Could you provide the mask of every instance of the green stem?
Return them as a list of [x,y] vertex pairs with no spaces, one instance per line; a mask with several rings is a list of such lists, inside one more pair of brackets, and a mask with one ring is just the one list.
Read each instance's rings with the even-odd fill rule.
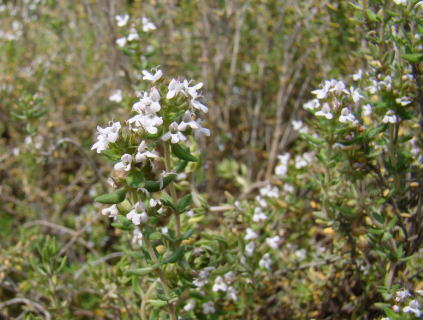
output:
[[[147,250],[151,257],[153,261],[156,265],[160,263],[155,252],[150,242],[147,238],[143,238],[143,243],[144,241]],[[160,279],[162,283],[165,294],[168,297],[170,297],[169,292],[170,290],[166,279],[160,267],[158,267],[157,270]],[[175,320],[177,319],[176,314],[173,303],[168,303],[168,309],[170,317],[171,320]]]
[[[170,146],[169,142],[164,142],[164,148],[165,164],[166,172],[170,172],[171,170]],[[181,231],[180,217],[178,213],[174,212],[175,225],[176,237],[180,238]],[[173,182],[171,182],[169,186],[170,192],[174,202],[177,200],[177,196],[175,188]]]
[[158,280],[155,280],[150,286],[147,291],[143,296],[142,298],[141,309],[141,319],[143,320],[147,320],[146,314],[145,312],[146,302],[149,298],[152,292],[155,287]]

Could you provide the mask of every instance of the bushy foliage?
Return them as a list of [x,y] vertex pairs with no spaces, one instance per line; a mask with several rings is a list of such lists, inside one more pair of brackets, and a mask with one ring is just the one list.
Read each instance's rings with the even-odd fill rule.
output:
[[0,318],[11,319],[416,319],[423,317],[422,241],[423,170],[422,14],[423,2],[414,0],[360,1],[151,1],[0,1],[0,119],[0,201]]

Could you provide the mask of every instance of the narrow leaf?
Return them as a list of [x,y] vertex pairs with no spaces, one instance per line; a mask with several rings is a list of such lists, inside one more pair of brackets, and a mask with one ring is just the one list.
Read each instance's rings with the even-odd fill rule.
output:
[[124,201],[126,194],[126,190],[122,188],[117,190],[112,193],[108,194],[104,194],[99,196],[94,199],[95,202],[97,202],[105,204],[115,204],[120,203],[123,201]]
[[173,154],[180,159],[183,160],[189,161],[196,162],[199,160],[189,152],[189,149],[187,149],[178,144],[171,144],[171,149]]

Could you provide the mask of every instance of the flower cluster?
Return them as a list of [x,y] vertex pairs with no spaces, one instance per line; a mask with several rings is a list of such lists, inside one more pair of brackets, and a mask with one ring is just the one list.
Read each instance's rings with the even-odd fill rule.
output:
[[[135,41],[140,40],[140,35],[137,29],[137,23],[133,22],[131,25],[126,35],[121,37],[116,40],[116,44],[120,47],[124,47],[127,43]],[[147,33],[156,30],[156,26],[145,16],[140,19],[140,23],[142,32]],[[116,15],[115,18],[116,24],[119,28],[123,28],[127,26],[130,20],[130,16],[127,14],[120,15]]]
[[[91,147],[98,152],[113,151],[119,159],[114,166],[115,171],[128,174],[132,171],[154,166],[154,161],[160,161],[159,151],[154,149],[161,139],[164,142],[170,141],[171,145],[182,143],[188,143],[188,137],[191,133],[197,138],[202,135],[210,136],[210,130],[202,126],[199,112],[207,112],[207,107],[200,101],[201,95],[198,90],[202,87],[202,83],[193,85],[192,81],[172,79],[166,87],[162,77],[164,73],[158,69],[151,72],[143,70],[143,79],[152,83],[154,85],[148,90],[140,93],[137,101],[133,104],[132,109],[135,114],[126,121],[123,127],[120,122],[111,122],[109,127],[103,128],[98,126],[97,142]],[[133,209],[125,216],[135,225],[139,225],[148,221],[148,210],[154,211],[159,208],[159,203],[149,201],[148,206],[141,202],[133,203]],[[116,217],[116,209],[113,205],[111,208],[103,210],[103,214],[107,214],[112,217]],[[173,172],[161,172],[160,184],[163,184],[163,179]],[[122,155],[121,149],[127,149]],[[139,188],[148,191],[144,188]]]
[[[423,317],[423,312],[421,308],[421,302],[419,299],[423,294],[423,290],[417,290],[415,298],[407,289],[402,289],[395,292],[394,299],[394,303],[391,307],[393,312],[399,315],[398,320],[402,314],[405,318],[406,316],[405,314],[419,318]],[[387,317],[383,319],[388,319]]]

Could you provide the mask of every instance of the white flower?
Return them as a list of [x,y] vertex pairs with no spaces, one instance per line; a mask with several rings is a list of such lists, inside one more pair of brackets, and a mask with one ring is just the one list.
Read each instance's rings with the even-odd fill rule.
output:
[[152,114],[149,114],[145,115],[136,115],[128,120],[127,122],[132,125],[135,125],[131,129],[136,132],[140,129],[142,129],[151,134],[156,134],[158,131],[157,127],[161,125],[162,125],[163,121],[162,117],[156,116]]
[[227,283],[232,283],[235,279],[235,273],[232,271],[230,271],[224,274],[224,278]]
[[329,120],[332,119],[333,119],[333,113],[332,115],[330,107],[328,103],[324,103],[324,104],[321,110],[315,113],[316,116],[319,116],[324,117]]
[[183,118],[181,122],[178,126],[178,131],[184,131],[188,128],[195,129],[199,129],[199,125],[196,121],[192,119],[192,114],[188,109],[184,114]]
[[147,32],[156,30],[156,26],[146,17],[142,17],[142,28],[143,32]]
[[128,154],[124,154],[121,158],[121,161],[117,163],[114,165],[114,169],[118,171],[129,171],[131,168],[132,159],[132,155]]
[[295,160],[295,167],[298,169],[300,169],[307,166],[309,164],[305,158],[301,155],[296,155]]
[[405,106],[411,103],[412,102],[410,98],[406,96],[404,96],[399,98],[398,98],[394,101],[397,101],[395,102],[403,106]]
[[368,87],[365,89],[371,94],[375,94],[378,90],[379,86],[377,81],[373,79],[371,80],[372,84]]
[[317,89],[313,91],[310,92],[317,96],[315,97],[320,100],[326,98],[330,88],[330,84],[327,82],[326,81],[324,85],[321,89]]
[[131,27],[128,35],[127,38],[128,41],[132,41],[139,40],[140,38],[138,32],[135,27]]
[[246,229],[246,234],[244,238],[246,241],[255,239],[259,236],[258,235],[253,229],[249,228]]
[[108,148],[109,143],[113,143],[116,142],[119,136],[119,131],[121,127],[121,126],[120,122],[114,122],[111,126],[104,128],[97,126],[98,136],[97,134],[97,139],[98,141],[92,146],[91,150],[96,150],[98,154],[99,153],[100,153]]
[[149,204],[151,208],[156,206],[161,203],[157,200],[153,198],[152,197],[149,201]]
[[272,187],[270,184],[264,187],[259,190],[261,196],[265,197],[274,198],[278,198],[279,196],[279,189],[275,186],[276,187]]
[[232,300],[236,302],[238,299],[237,293],[235,288],[231,286],[229,286],[227,290],[227,292],[226,299],[228,300]]
[[333,79],[334,80],[330,80],[330,87],[331,87],[329,91],[331,92],[335,92],[335,94],[339,95],[342,93],[349,94],[349,93],[344,82]]
[[139,101],[134,104],[132,108],[135,111],[141,114],[152,114],[156,113],[161,110],[160,99],[160,94],[158,90],[154,87],[152,87],[149,93],[145,92],[143,94]]
[[117,204],[115,204],[111,206],[102,210],[102,215],[105,215],[111,218],[115,218],[119,213],[119,211],[116,205]]
[[134,206],[134,207],[126,216],[127,219],[131,220],[133,224],[138,225],[142,223],[146,223],[148,220],[148,216],[146,212],[146,206],[141,202],[137,202]]
[[362,107],[362,111],[361,113],[363,117],[366,117],[371,115],[372,113],[372,106],[369,104],[367,104]]
[[348,122],[354,124],[358,124],[358,122],[355,117],[347,107],[346,107],[341,110],[341,114],[339,118],[339,121],[342,123],[346,123]]
[[419,318],[422,314],[422,311],[419,309],[421,308],[420,304],[417,300],[413,299],[415,300],[410,301],[409,305],[405,307],[404,307],[403,311],[406,313],[414,313],[415,316]]
[[197,129],[193,129],[195,138],[198,139],[201,135],[210,136],[210,130],[208,128],[202,127],[201,123],[202,121],[203,120],[199,119],[197,121],[198,128]]
[[228,288],[227,284],[226,284],[221,276],[217,276],[219,277],[216,277],[212,290],[215,292],[221,291],[226,292]]
[[268,217],[263,211],[261,207],[256,207],[255,210],[255,212],[252,218],[254,222],[258,222],[263,221],[268,219]]
[[129,15],[127,14],[124,14],[120,15],[116,15],[115,18],[116,22],[118,27],[123,27],[128,23],[129,19]]
[[293,129],[298,132],[301,133],[308,133],[308,128],[304,126],[304,125],[303,121],[299,120],[293,120],[292,123]]
[[121,102],[123,98],[122,95],[122,90],[118,89],[119,90],[115,90],[109,97],[109,100],[113,102],[117,102],[117,103]]
[[249,242],[245,247],[245,251],[247,256],[250,257],[253,255],[255,248],[255,243],[253,242]]
[[288,193],[293,193],[295,190],[293,186],[291,184],[285,183],[283,187],[283,190]]
[[208,314],[213,313],[215,312],[215,308],[213,302],[209,301],[211,302],[204,303],[202,304],[203,312],[204,314]]
[[170,139],[173,144],[177,143],[180,141],[186,141],[186,139],[185,135],[181,133],[178,129],[178,125],[176,122],[172,122],[169,126],[169,128],[170,130],[162,136],[162,140],[167,141]]
[[358,70],[358,72],[352,75],[353,80],[356,81],[361,80],[362,78],[363,72],[360,68],[360,70]]
[[267,253],[260,259],[259,264],[259,266],[265,269],[270,270],[272,263],[272,259],[271,261],[270,255],[271,254]]
[[201,82],[193,86],[190,86],[191,81],[185,80],[183,81],[184,93],[190,95],[192,99],[196,99],[200,97],[199,93],[197,91],[203,87],[203,83]]
[[306,257],[307,253],[305,249],[299,249],[301,250],[296,250],[295,253],[296,258],[300,261],[304,260]]
[[388,110],[384,117],[382,121],[385,123],[391,123],[393,124],[398,122],[398,118],[394,113],[394,111],[390,110]]
[[116,44],[120,47],[124,47],[126,45],[127,41],[126,37],[120,37],[122,38],[118,38],[116,41]]
[[193,86],[190,86],[190,81],[184,80],[183,84],[184,86],[184,93],[189,95],[192,99],[191,100],[191,106],[198,110],[203,111],[201,112],[207,113],[208,111],[208,107],[203,104],[197,100],[197,99],[201,97],[201,96],[197,91],[202,88],[203,84],[201,82]]
[[192,107],[194,107],[194,108],[203,112],[206,113],[208,112],[208,107],[203,104],[197,100],[196,99],[192,99],[191,102]]
[[137,153],[135,156],[135,162],[138,163],[143,162],[149,158],[157,158],[158,156],[156,153],[148,151],[147,149],[147,145],[145,141],[142,141],[138,147],[137,149]]
[[[209,282],[209,278],[210,272],[214,270],[216,268],[212,267],[206,267],[200,271],[198,277],[194,279],[193,284],[199,288],[203,287],[204,286]],[[201,248],[198,248],[200,251],[201,253]]]
[[356,103],[360,101],[363,97],[358,89],[357,89],[353,87],[351,87],[350,90],[350,94],[355,104]]
[[397,305],[393,305],[392,308],[393,311],[397,313],[401,311],[401,307]]
[[183,92],[184,88],[184,84],[179,81],[175,79],[172,79],[168,86],[168,92],[166,96],[167,100],[171,99],[176,96],[179,92]]
[[133,236],[131,240],[131,243],[133,247],[137,246],[141,247],[142,245],[142,240],[143,236],[139,228],[137,227],[136,227],[133,232]]
[[184,307],[184,311],[188,312],[194,309],[196,305],[196,301],[194,299],[190,299]]
[[303,105],[304,109],[309,110],[314,110],[320,108],[320,103],[318,99],[314,99],[309,101]]
[[150,71],[144,70],[142,72],[143,76],[143,80],[145,80],[152,81],[153,83],[160,79],[161,78],[163,74],[161,70],[159,69],[153,74],[149,72]]
[[279,177],[285,177],[288,171],[288,163],[291,156],[289,153],[284,153],[286,154],[279,155],[278,158],[279,162],[275,169],[275,174]]
[[279,244],[279,243],[281,239],[277,234],[276,236],[272,237],[266,239],[266,242],[271,248],[276,249],[278,248]]
[[395,294],[395,300],[396,302],[400,302],[407,298],[412,296],[408,290],[402,289],[403,290],[398,290]]
[[384,87],[388,90],[390,90],[392,87],[392,79],[389,75],[385,77],[384,80],[379,82],[378,85],[380,89],[384,88]]
[[293,128],[295,131],[299,131],[303,126],[303,122],[300,120],[294,120],[290,123],[292,124]]
[[257,202],[261,207],[266,208],[268,205],[266,201],[262,197],[257,195],[255,199]]

